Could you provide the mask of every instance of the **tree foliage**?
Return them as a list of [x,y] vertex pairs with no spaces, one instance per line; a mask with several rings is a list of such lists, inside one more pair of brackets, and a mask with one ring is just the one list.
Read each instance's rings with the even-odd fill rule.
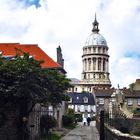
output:
[[56,127],[57,123],[56,119],[52,116],[46,115],[42,115],[40,119],[40,123],[41,135],[44,135],[42,134],[47,133],[48,135],[48,131],[52,128]]
[[30,58],[28,53],[23,53],[23,57],[22,57],[18,54],[15,56],[13,60],[5,60],[5,59],[1,57],[0,62],[0,99],[10,99],[11,101],[11,97],[13,99],[27,98],[31,100],[36,100],[46,96],[46,91],[42,85],[43,85],[43,77],[41,73],[41,65],[40,67],[41,62],[39,61],[37,61],[32,58]]
[[69,81],[64,75],[60,74],[55,70],[51,70],[43,69],[41,67],[41,63],[43,63],[43,61],[38,61],[30,57],[28,53],[23,52],[17,49],[17,53],[15,57],[11,60],[7,60],[1,56],[0,59],[0,105],[4,104],[5,102],[9,101],[17,103],[22,101],[25,102],[26,100],[28,104],[31,100],[33,102],[42,101],[49,102],[56,105],[62,101],[67,99],[67,97],[64,93],[65,90],[70,86]]
[[129,86],[131,92],[133,92],[135,85],[135,83],[131,83]]
[[70,80],[65,77],[67,76],[57,73],[59,72],[54,69],[53,70],[51,69],[47,69],[45,70],[44,70],[46,78],[46,84],[48,88],[49,94],[49,102],[53,105],[55,106],[56,105],[62,102],[63,101],[67,101],[69,100],[69,96],[67,94],[66,96],[66,91],[71,85],[69,84]]

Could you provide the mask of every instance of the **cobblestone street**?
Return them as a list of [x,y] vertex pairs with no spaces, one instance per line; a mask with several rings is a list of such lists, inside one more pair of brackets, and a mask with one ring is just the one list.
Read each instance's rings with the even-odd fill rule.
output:
[[71,131],[65,136],[60,140],[99,140],[99,135],[94,123],[92,121],[91,126],[82,126],[84,125],[80,123],[77,128],[76,128]]

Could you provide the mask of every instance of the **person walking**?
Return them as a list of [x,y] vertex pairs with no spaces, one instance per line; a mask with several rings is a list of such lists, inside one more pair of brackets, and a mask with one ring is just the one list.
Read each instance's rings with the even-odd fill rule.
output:
[[88,116],[87,121],[88,126],[90,126],[91,118],[89,117]]
[[87,120],[84,116],[83,121],[84,126],[86,126],[87,122]]

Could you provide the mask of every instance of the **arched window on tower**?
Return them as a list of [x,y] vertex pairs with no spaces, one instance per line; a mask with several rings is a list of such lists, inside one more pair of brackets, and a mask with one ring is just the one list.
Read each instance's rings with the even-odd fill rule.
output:
[[90,74],[88,74],[88,79],[90,79]]
[[93,53],[97,52],[96,51],[96,48],[93,48]]
[[103,59],[103,71],[105,71],[105,59]]
[[83,77],[83,79],[86,79],[86,74],[84,72]]
[[88,71],[89,70],[91,70],[91,59],[88,59],[89,65]]
[[93,70],[96,70],[96,58],[93,58]]
[[87,69],[87,60],[85,58],[85,72]]
[[85,48],[85,55],[87,52],[87,48]]
[[101,48],[99,46],[98,51],[98,53],[101,53]]
[[99,58],[98,61],[98,70],[101,70],[101,58]]
[[91,53],[91,47],[88,48],[88,53]]
[[95,74],[93,74],[93,78],[95,78]]
[[105,48],[103,48],[103,53],[105,53]]

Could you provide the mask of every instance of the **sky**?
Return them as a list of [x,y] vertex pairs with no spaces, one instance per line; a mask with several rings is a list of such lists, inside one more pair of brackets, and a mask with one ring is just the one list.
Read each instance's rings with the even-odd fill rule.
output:
[[117,87],[118,83],[122,87],[126,87],[140,77],[140,0],[84,0],[11,0],[0,0],[0,43],[13,43],[36,44],[52,58],[56,61],[56,48],[60,45],[62,49],[63,57],[65,61],[65,69],[67,72],[67,78],[76,78],[81,79],[82,67],[82,48],[83,48],[87,38],[91,33],[95,12],[99,23],[100,34],[103,35],[107,42],[109,49],[109,65],[110,79],[113,87]]

